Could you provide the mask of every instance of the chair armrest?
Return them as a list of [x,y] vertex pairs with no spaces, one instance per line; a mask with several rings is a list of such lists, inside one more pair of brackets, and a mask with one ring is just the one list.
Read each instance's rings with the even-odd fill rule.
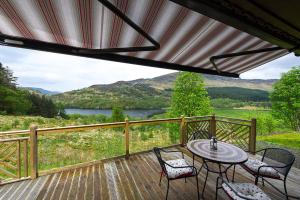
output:
[[167,153],[181,153],[182,157],[183,159],[184,157],[184,156],[183,152],[182,152],[178,150],[169,150],[161,149],[162,152]]
[[277,171],[279,171],[275,169],[278,168],[285,168],[289,166],[290,164],[287,165],[283,166],[268,165],[264,165],[259,167],[258,170],[258,175],[260,175],[260,169],[264,167],[270,167]]

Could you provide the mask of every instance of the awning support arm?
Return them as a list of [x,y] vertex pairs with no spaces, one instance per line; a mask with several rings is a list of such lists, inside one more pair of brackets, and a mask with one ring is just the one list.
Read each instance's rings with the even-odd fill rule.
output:
[[220,69],[217,66],[215,62],[215,60],[220,59],[235,57],[240,56],[254,54],[267,52],[274,51],[283,50],[283,48],[279,47],[272,47],[270,48],[266,48],[262,49],[252,50],[240,52],[224,54],[210,57],[210,61],[218,73],[221,73]]

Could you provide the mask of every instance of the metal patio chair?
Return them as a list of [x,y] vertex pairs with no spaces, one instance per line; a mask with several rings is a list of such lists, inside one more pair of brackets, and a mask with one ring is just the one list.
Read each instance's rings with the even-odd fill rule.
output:
[[[229,182],[223,179],[224,178],[219,176],[217,179],[216,192],[216,200],[217,200],[218,194],[219,189],[223,189],[226,194],[233,200],[271,200],[271,198],[266,194],[257,186],[255,184],[249,183],[243,183]],[[221,186],[219,186],[219,183],[221,179]]]
[[[278,191],[284,195],[288,200],[289,196],[287,192],[286,182],[288,174],[295,160],[295,156],[289,151],[285,149],[277,148],[267,148],[258,151],[255,153],[262,152],[263,154],[261,160],[255,159],[249,159],[246,163],[240,164],[243,168],[255,177],[255,184],[256,186],[260,177],[264,187],[264,181],[265,181]],[[284,192],[276,187],[267,180],[265,178],[275,179],[283,181],[284,187]]]
[[[198,183],[197,169],[193,166],[191,166],[186,162],[184,158],[184,154],[180,151],[176,151],[172,150],[168,151],[154,146],[153,150],[158,160],[161,167],[161,169],[159,185],[161,185],[161,181],[163,176],[167,178],[167,187],[166,200],[167,200],[168,196],[169,188],[169,182],[172,180],[182,179],[185,178],[185,182],[186,182],[186,178],[192,177],[196,177],[198,199],[200,199]],[[169,160],[165,161],[161,156],[161,152],[168,153],[172,153],[176,152],[177,153],[181,153],[182,157],[181,159]]]

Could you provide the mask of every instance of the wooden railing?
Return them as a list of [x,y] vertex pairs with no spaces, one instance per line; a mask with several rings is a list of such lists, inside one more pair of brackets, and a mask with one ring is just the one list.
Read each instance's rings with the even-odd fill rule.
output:
[[1,185],[1,180],[7,180],[7,182],[20,179],[23,177],[28,177],[28,143],[29,137],[19,137],[17,138],[10,138],[0,139],[0,183]]
[[225,142],[232,143],[250,153],[255,153],[256,146],[256,119],[248,120],[230,118],[226,117],[216,116],[206,116],[204,117],[200,117],[196,119],[190,119],[186,124],[186,128],[187,140],[198,139],[207,139],[214,136],[219,140]]
[[[133,134],[132,128],[138,126],[144,126],[169,123],[178,125],[180,135],[180,140],[171,146],[178,145],[184,146],[188,141],[194,139],[199,139],[210,138],[211,136],[215,136],[220,140],[237,145],[251,153],[255,153],[256,123],[255,119],[251,120],[245,120],[222,117],[218,117],[214,116],[188,117],[161,119],[134,121],[125,120],[125,122],[120,122],[99,124],[63,127],[51,128],[39,128],[36,126],[32,126],[30,130],[18,131],[0,132],[0,144],[1,148],[0,153],[0,174],[5,174],[5,176],[0,179],[8,181],[19,180],[28,178],[28,172],[30,169],[30,178],[34,179],[39,176],[39,170],[38,166],[40,155],[38,153],[39,148],[38,137],[49,136],[53,133],[57,134],[66,133],[71,133],[82,131],[87,131],[95,129],[120,129],[123,133],[125,142],[124,145],[124,152],[122,156],[129,158],[131,151],[131,147],[130,142],[132,142],[131,138]],[[95,162],[94,160],[90,162],[81,163],[81,165],[87,165]],[[53,170],[43,171],[43,174],[53,172]],[[64,167],[56,169],[56,171],[63,170]],[[145,150],[149,150],[154,146],[152,146]]]

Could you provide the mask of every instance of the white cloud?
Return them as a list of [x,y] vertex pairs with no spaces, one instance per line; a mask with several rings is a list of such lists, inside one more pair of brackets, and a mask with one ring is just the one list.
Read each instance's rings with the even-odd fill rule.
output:
[[265,64],[261,66],[249,71],[242,74],[241,73],[241,78],[248,79],[279,79],[282,73],[289,71],[292,67],[299,66],[300,66],[300,57],[297,57],[292,53]]
[[171,73],[176,71],[171,70],[148,67],[100,60],[67,55],[36,51],[21,49],[17,49],[9,47],[0,47],[0,61],[4,64],[10,67],[18,78],[19,85],[29,87],[39,87],[50,90],[61,91],[66,91],[86,87],[95,84],[107,84],[122,80],[132,80],[140,78],[150,78],[165,74]]

